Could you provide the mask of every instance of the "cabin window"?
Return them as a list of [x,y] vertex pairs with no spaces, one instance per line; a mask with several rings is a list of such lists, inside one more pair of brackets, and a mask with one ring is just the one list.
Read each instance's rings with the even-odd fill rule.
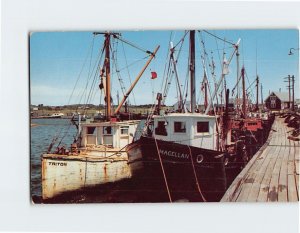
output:
[[197,122],[197,133],[209,133],[209,122]]
[[185,133],[186,131],[186,123],[184,122],[174,122],[174,132],[179,133]]
[[95,131],[96,127],[87,127],[87,134],[93,135]]
[[120,127],[121,133],[121,135],[128,135],[129,133],[129,126],[122,126]]
[[160,135],[167,136],[167,133],[165,121],[158,121],[157,123],[157,127],[155,129],[155,133],[156,135]]
[[103,129],[103,134],[106,135],[112,135],[112,127],[110,126],[104,126]]

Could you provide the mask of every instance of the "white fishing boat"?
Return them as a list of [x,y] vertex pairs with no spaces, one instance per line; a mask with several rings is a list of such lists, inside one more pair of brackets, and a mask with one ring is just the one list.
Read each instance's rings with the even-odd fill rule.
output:
[[103,49],[105,52],[105,58],[101,67],[99,63],[100,79],[100,90],[104,90],[105,94],[106,109],[105,116],[100,118],[83,122],[81,120],[81,115],[79,115],[78,121],[70,121],[77,126],[77,133],[73,142],[70,147],[63,146],[59,143],[54,151],[51,151],[58,138],[54,138],[48,149],[48,152],[42,155],[42,199],[47,199],[52,198],[62,193],[79,189],[117,181],[131,177],[131,173],[128,163],[128,157],[125,148],[132,141],[140,120],[133,120],[119,121],[120,109],[136,84],[154,57],[159,48],[159,45],[153,53],[148,51],[148,61],[140,72],[120,103],[114,112],[112,112],[111,82],[110,78],[111,74],[110,60],[111,38],[122,40],[120,33],[108,33],[110,32],[100,33],[97,32],[93,35],[103,34],[105,37]]
[[62,113],[54,113],[48,116],[46,117],[49,118],[61,118],[65,115]]
[[122,179],[131,177],[131,172],[127,163],[128,159],[127,154],[124,148],[127,144],[133,140],[133,136],[136,130],[139,121],[128,121],[124,122],[106,122],[80,123],[81,131],[78,142],[72,144],[70,150],[60,146],[52,153],[44,154],[42,158],[42,189],[43,199],[51,198],[61,193],[78,189],[110,182],[114,182]]

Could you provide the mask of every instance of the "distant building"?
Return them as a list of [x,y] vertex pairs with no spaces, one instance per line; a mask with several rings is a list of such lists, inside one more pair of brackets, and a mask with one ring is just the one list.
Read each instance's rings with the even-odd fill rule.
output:
[[265,99],[265,104],[266,108],[267,108],[271,110],[279,110],[286,109],[290,107],[289,93],[287,92],[271,92],[269,96]]

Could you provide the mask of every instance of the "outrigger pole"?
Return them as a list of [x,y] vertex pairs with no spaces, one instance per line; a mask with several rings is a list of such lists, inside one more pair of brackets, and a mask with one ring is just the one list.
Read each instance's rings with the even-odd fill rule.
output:
[[136,78],[135,80],[129,89],[126,93],[121,101],[118,106],[114,113],[114,114],[118,114],[122,106],[128,97],[135,86],[139,80],[150,63],[155,56],[157,52],[160,47],[161,46],[157,46],[153,53],[152,52],[147,62]]

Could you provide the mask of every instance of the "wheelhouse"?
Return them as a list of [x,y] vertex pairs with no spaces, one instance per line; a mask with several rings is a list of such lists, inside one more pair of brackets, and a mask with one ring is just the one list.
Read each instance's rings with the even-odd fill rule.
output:
[[217,135],[216,132],[217,128],[216,124],[217,118],[213,116],[204,115],[197,113],[172,113],[167,115],[161,116],[154,116],[154,127],[153,136],[157,139],[198,147],[215,150],[217,149],[216,140]]
[[81,126],[82,138],[81,143],[81,147],[96,147],[102,145],[111,148],[123,148],[132,141],[139,121],[129,121],[125,122],[110,122],[88,123],[82,123]]

